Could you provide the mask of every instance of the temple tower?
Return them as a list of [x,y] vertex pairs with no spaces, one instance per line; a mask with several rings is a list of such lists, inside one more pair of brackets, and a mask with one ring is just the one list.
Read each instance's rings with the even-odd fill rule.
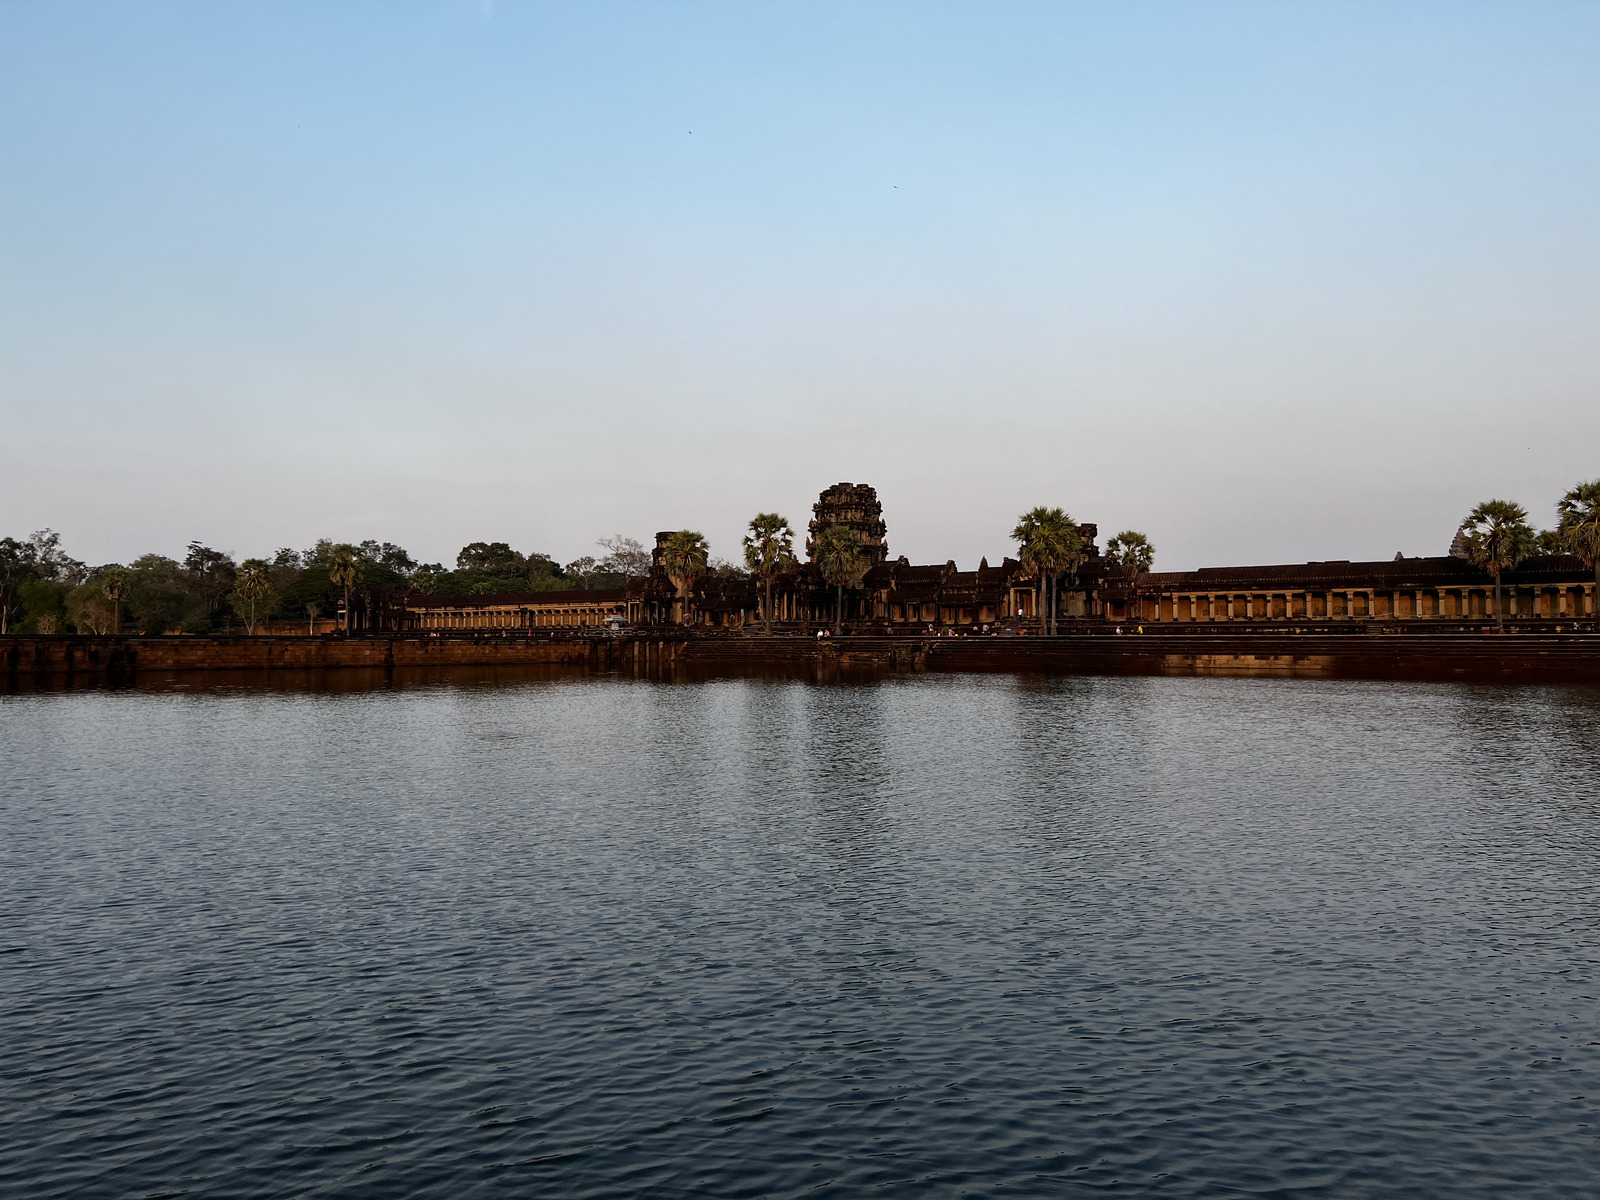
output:
[[874,487],[843,482],[823,490],[813,509],[813,517],[808,527],[806,554],[808,559],[814,560],[816,539],[823,530],[835,524],[845,526],[856,532],[860,539],[864,556],[875,566],[888,558],[886,527]]

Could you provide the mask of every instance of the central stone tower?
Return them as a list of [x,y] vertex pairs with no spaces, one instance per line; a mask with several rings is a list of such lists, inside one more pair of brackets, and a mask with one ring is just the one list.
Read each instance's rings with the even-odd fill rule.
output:
[[825,489],[813,507],[813,518],[809,524],[806,546],[806,557],[814,562],[816,539],[823,530],[833,525],[842,525],[854,531],[861,540],[862,553],[874,566],[887,560],[886,526],[882,516],[882,510],[873,487],[842,482]]

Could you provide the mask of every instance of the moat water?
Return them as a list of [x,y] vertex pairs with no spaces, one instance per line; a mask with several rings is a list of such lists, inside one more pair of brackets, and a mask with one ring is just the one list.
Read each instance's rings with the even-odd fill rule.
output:
[[500,673],[397,684],[346,677],[339,690],[195,680],[139,688],[0,696],[0,1196],[608,1197],[997,1196],[1594,1197],[1600,1186],[1600,689],[1159,678],[906,677],[829,682],[754,678],[675,682]]

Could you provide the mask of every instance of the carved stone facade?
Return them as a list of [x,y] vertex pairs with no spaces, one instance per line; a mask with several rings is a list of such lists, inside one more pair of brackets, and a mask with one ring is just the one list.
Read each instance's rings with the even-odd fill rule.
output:
[[886,525],[882,516],[882,507],[872,486],[840,482],[824,490],[813,508],[813,517],[809,525],[805,551],[807,560],[815,561],[816,540],[822,531],[833,525],[842,525],[856,533],[860,540],[864,556],[875,566],[887,560]]

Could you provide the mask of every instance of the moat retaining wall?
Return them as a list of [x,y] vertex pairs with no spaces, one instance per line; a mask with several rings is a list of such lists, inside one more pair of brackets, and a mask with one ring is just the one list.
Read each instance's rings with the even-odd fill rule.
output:
[[1103,633],[1045,637],[938,638],[852,637],[819,641],[809,637],[639,636],[541,638],[457,637],[250,638],[18,637],[0,639],[0,666],[9,676],[123,676],[193,671],[373,669],[544,665],[620,671],[686,667],[742,669],[820,667],[908,670],[1120,674],[1203,674],[1338,678],[1496,678],[1600,683],[1600,633],[1484,633],[1370,632],[1355,636],[1316,630],[1160,631],[1119,636]]
[[673,661],[677,643],[660,639],[542,639],[396,636],[337,638],[281,637],[54,637],[12,637],[0,640],[0,667],[10,674],[108,674],[208,670],[318,670],[348,668],[426,668],[448,666],[555,665],[611,669],[632,661],[651,664]]

